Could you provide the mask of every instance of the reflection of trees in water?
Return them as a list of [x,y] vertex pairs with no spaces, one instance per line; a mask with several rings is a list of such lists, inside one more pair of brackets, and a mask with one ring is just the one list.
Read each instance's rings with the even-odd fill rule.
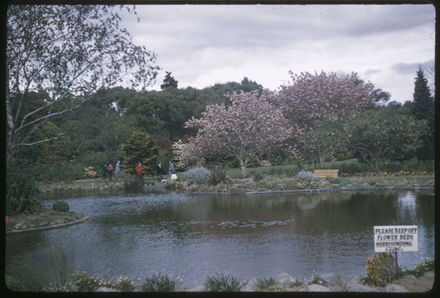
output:
[[49,286],[49,284],[55,285],[65,285],[69,282],[74,271],[74,262],[75,258],[74,253],[69,247],[53,246],[44,246],[44,249],[35,250],[30,250],[26,253],[13,258],[6,261],[5,266],[5,273],[10,287],[20,290],[33,291],[38,291]]
[[435,218],[434,213],[435,212],[434,205],[435,196],[433,191],[429,191],[427,192],[423,191],[421,192],[417,192],[416,195],[417,198],[416,211],[417,220],[427,226],[434,228],[434,222]]
[[[371,222],[384,222],[385,219],[391,220],[395,220],[396,216],[394,211],[393,200],[396,194],[389,193],[355,192],[345,193],[326,193],[317,205],[312,208],[299,210],[299,214],[294,214],[297,221],[296,227],[298,231],[303,233],[321,235],[325,233],[365,233],[365,227],[371,226]],[[313,202],[313,198],[308,200]]]
[[397,200],[397,204],[399,215],[400,218],[405,221],[411,221],[415,220],[416,214],[416,197],[414,193],[409,191],[404,193],[399,193]]
[[409,191],[404,193],[400,193],[397,199],[397,203],[396,207],[399,219],[401,224],[415,224],[422,223],[427,226],[434,225],[434,193],[431,191],[423,191],[417,192]]
[[297,203],[298,207],[302,210],[312,209],[316,207],[320,202],[320,197],[314,196],[299,196],[297,199]]
[[10,255],[16,255],[21,254],[24,252],[29,251],[29,249],[35,249],[41,246],[47,246],[47,240],[42,231],[32,231],[30,232],[25,232],[13,234],[8,234],[5,239],[5,254],[7,258],[9,254]]
[[[177,201],[164,201],[150,205],[146,204],[140,209],[136,209],[97,218],[93,221],[103,227],[108,226],[101,231],[111,240],[121,236],[125,241],[137,241],[134,238],[130,240],[129,229],[134,229],[152,234],[169,233],[172,239],[179,241],[203,234],[223,235],[230,234],[254,234],[277,231],[284,233],[301,233],[322,235],[324,233],[351,233],[355,235],[365,233],[367,227],[375,225],[408,224],[402,222],[402,215],[395,209],[412,207],[409,202],[411,199],[394,191],[383,192],[333,192],[251,196],[241,195],[230,196],[220,195],[195,196],[187,200]],[[434,218],[428,212],[433,210],[425,205],[416,204],[418,217]],[[115,232],[114,227],[122,228],[127,233]]]

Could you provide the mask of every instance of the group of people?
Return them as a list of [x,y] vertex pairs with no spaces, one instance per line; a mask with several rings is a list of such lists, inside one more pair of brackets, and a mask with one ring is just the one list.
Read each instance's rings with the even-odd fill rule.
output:
[[113,167],[113,162],[110,162],[103,165],[102,170],[102,175],[103,179],[107,179],[112,180],[113,177],[115,176],[119,176],[120,174],[121,169],[120,168],[120,162],[119,159]]
[[[157,181],[159,182],[163,180],[163,175],[165,175],[165,172],[161,162],[160,161],[156,167],[155,172]],[[168,176],[171,180],[175,180],[177,178],[175,170],[175,166],[173,162],[171,161],[169,161],[168,172]],[[173,177],[175,176],[175,178]],[[173,175],[174,173],[174,176]]]
[[[163,177],[166,173],[163,167],[161,162],[159,162],[156,167],[155,169],[155,173],[157,181],[160,182],[163,180]],[[135,168],[135,170],[137,178],[136,179],[140,181],[139,182],[143,181],[144,170],[141,162],[139,161]],[[174,180],[178,179],[177,178],[175,167],[174,163],[171,161],[169,161],[168,171],[168,175],[169,179]]]

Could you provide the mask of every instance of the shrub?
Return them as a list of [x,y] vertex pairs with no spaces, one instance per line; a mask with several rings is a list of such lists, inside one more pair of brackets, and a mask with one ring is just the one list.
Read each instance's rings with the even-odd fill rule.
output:
[[370,170],[368,167],[368,165],[357,162],[353,162],[355,163],[343,163],[339,165],[339,169],[341,174],[351,174],[358,173],[369,172]]
[[91,166],[88,166],[83,168],[83,173],[85,177],[87,177],[92,178],[99,177],[99,173],[98,172],[95,168]]
[[267,189],[273,189],[277,187],[277,185],[276,181],[268,179],[265,179],[258,181],[256,184],[258,188]]
[[209,177],[209,183],[212,185],[216,185],[218,184],[226,181],[226,171],[223,165],[215,165],[211,167],[211,169]]
[[195,183],[200,184],[206,183],[209,181],[211,173],[209,170],[204,167],[194,167],[185,172],[185,176],[188,183],[191,184]]
[[150,278],[146,278],[145,282],[141,286],[143,291],[163,292],[170,291],[175,291],[177,286],[177,282],[174,280],[170,279],[167,275],[157,274],[153,274]]
[[336,184],[342,186],[344,186],[352,183],[350,179],[345,177],[339,177],[337,178],[329,177],[325,179],[332,184]]
[[135,289],[135,285],[134,282],[127,277],[119,276],[116,280],[112,282],[112,288],[114,288],[114,289],[126,292],[130,292],[134,290]]
[[67,202],[63,201],[57,201],[52,205],[52,209],[56,211],[64,212],[68,212],[69,210],[69,206]]
[[208,277],[204,285],[206,290],[212,292],[235,292],[240,291],[241,287],[240,282],[234,277],[230,275],[218,274],[217,275]]
[[287,180],[285,183],[284,187],[286,190],[293,189],[297,189],[298,187],[297,181],[293,180]]
[[105,287],[109,286],[102,278],[95,276],[91,276],[84,272],[79,272],[74,275],[74,281],[78,292],[91,292],[95,291],[99,288],[101,287]]
[[274,291],[279,290],[279,289],[274,278],[270,277],[271,278],[267,278],[257,279],[257,281],[255,286],[255,290],[260,291]]
[[256,183],[257,182],[263,179],[264,177],[264,175],[260,173],[254,173],[253,175],[253,179]]
[[327,286],[328,284],[329,283],[325,280],[319,275],[315,273],[316,274],[313,274],[309,282],[310,286],[312,284],[316,284],[324,286]]
[[430,259],[425,259],[416,266],[413,272],[415,276],[419,277],[423,275],[426,272],[434,270],[434,260]]
[[300,287],[304,285],[304,281],[303,280],[295,279],[294,281],[290,283],[289,287],[295,288],[296,287]]
[[9,160],[7,166],[8,164],[6,179],[6,215],[13,215],[31,212],[40,207],[40,204],[36,197],[39,192],[35,179],[26,169],[24,165],[16,161]]
[[303,180],[310,181],[315,181],[320,179],[311,172],[307,171],[299,171],[297,175],[296,174],[296,178]]
[[76,290],[75,286],[73,283],[59,284],[52,284],[52,283],[48,286],[43,288],[42,291],[45,292],[75,292]]
[[393,280],[396,276],[397,270],[393,254],[388,252],[383,252],[385,253],[380,253],[371,257],[367,261],[367,265],[366,269],[367,273],[367,279],[366,277],[367,282],[371,283],[377,286],[384,286]]

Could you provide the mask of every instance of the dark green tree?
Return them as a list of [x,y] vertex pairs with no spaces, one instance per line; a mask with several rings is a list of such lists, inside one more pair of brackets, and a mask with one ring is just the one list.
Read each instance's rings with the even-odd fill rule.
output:
[[135,131],[129,138],[127,143],[122,145],[122,149],[124,150],[125,154],[125,163],[127,168],[130,173],[134,173],[134,168],[139,161],[143,164],[144,170],[151,175],[154,171],[160,153],[160,149],[154,142],[150,135],[146,133],[139,131]]
[[131,119],[137,128],[152,134],[156,134],[165,137],[175,139],[181,136],[183,129],[183,124],[186,119],[183,117],[184,102],[178,99],[180,91],[174,88],[168,88],[162,91],[154,91],[139,93],[131,98],[126,104],[125,109],[125,116]]
[[360,113],[350,120],[347,126],[349,129],[347,146],[353,153],[354,157],[358,158],[361,162],[365,163],[374,171],[378,171],[378,161],[385,159],[398,160],[403,160],[412,157],[420,145],[420,140],[426,132],[426,122],[423,120],[417,120],[411,115],[402,114],[388,108],[375,108],[369,109]]
[[171,76],[171,72],[168,72],[167,70],[166,75],[163,81],[163,85],[162,83],[160,87],[161,87],[162,91],[163,90],[170,87],[177,88],[178,84],[178,81],[175,80],[174,77]]
[[423,145],[417,150],[417,156],[419,160],[430,160],[434,159],[434,101],[432,96],[428,85],[428,81],[425,76],[423,71],[420,67],[417,72],[417,76],[415,79],[415,85],[413,97],[414,100],[411,106],[414,117],[419,120],[426,120],[428,126],[428,130],[426,136],[422,139]]
[[303,156],[314,161],[314,165],[318,162],[320,167],[323,167],[323,163],[327,161],[329,158],[333,158],[337,152],[342,151],[346,148],[349,134],[349,120],[351,116],[346,114],[342,114],[340,115],[336,115],[320,121],[314,127],[308,131],[306,133],[300,144],[300,150]]

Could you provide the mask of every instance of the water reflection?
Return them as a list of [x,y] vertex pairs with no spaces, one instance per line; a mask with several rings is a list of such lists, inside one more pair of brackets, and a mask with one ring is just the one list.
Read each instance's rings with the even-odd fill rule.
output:
[[416,215],[416,199],[417,199],[412,192],[408,192],[400,194],[399,195],[397,201],[398,208],[401,217],[407,216],[411,219],[414,219]]
[[[180,276],[186,286],[202,284],[206,276],[219,272],[229,273],[239,278],[265,277],[283,272],[287,272],[298,278],[309,277],[314,271],[322,273],[336,272],[345,277],[364,274],[366,258],[374,254],[372,231],[373,225],[418,225],[420,230],[419,241],[419,252],[399,257],[399,262],[409,267],[417,263],[423,257],[432,257],[434,253],[434,197],[432,193],[394,192],[377,192],[286,194],[278,194],[251,196],[186,195],[174,194],[131,197],[84,198],[67,200],[72,210],[88,214],[91,218],[84,223],[60,229],[6,236],[6,263],[10,264],[17,260],[30,264],[42,255],[51,254],[50,247],[57,246],[64,250],[74,268],[110,278],[120,275],[143,277],[160,271]],[[43,260],[47,270],[51,270],[54,265]]]

